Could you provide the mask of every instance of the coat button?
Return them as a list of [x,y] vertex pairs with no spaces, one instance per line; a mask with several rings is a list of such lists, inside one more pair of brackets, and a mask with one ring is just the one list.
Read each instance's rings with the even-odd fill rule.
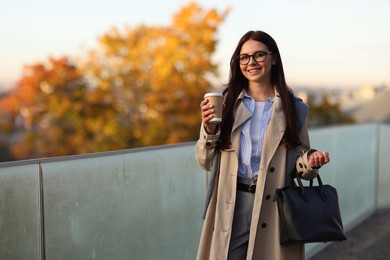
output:
[[262,223],[261,226],[262,228],[266,228],[267,224],[266,223]]
[[211,142],[206,142],[206,146],[211,146]]
[[268,195],[266,196],[266,200],[269,200],[271,197],[272,196]]
[[274,172],[275,170],[274,166],[273,168],[272,166],[270,169],[270,172]]

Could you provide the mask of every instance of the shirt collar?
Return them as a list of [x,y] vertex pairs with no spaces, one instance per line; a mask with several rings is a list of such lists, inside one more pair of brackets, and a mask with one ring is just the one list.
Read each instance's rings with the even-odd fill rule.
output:
[[[248,99],[253,99],[247,92],[244,88],[243,92],[242,96],[241,94],[239,98],[245,99],[250,98]],[[268,98],[267,98],[265,102],[272,102],[273,104],[274,100],[274,97],[270,97]],[[275,91],[275,96],[278,96],[278,94],[276,90]]]
[[[247,98],[251,99],[253,98],[249,96],[246,90],[247,89],[243,89],[237,99],[234,105],[235,108],[240,102],[241,100],[242,102],[245,97],[245,99]],[[274,103],[274,98],[276,97],[280,98],[280,96],[278,92],[275,87],[274,92],[275,90],[275,96],[273,97],[267,98],[266,102],[267,101]]]

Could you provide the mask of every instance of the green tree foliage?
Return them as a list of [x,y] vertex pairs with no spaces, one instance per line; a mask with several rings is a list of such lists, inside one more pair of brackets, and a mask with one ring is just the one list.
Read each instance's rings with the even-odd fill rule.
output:
[[354,123],[354,119],[343,113],[340,108],[340,104],[330,102],[328,95],[324,94],[322,97],[322,103],[315,103],[311,97],[307,102],[310,108],[308,119],[308,128],[334,125],[349,124]]

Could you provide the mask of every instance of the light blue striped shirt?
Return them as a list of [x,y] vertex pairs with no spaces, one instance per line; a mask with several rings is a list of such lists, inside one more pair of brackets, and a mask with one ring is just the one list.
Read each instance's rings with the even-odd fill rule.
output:
[[[240,154],[238,172],[238,176],[245,178],[253,178],[257,179],[260,164],[262,149],[264,138],[265,133],[271,118],[274,99],[273,97],[267,99],[264,103],[264,107],[263,112],[261,118],[251,118],[246,121],[241,128],[240,147]],[[255,100],[251,97],[245,92],[243,99],[243,103],[252,114],[253,114],[255,110],[256,104]],[[252,140],[253,138],[250,133],[251,131],[251,124],[253,120],[261,120],[260,125],[258,140]],[[253,149],[251,145],[257,142],[257,149]]]

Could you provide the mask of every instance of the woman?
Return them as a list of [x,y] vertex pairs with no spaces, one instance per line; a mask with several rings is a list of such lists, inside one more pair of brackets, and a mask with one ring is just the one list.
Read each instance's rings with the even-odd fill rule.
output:
[[279,228],[277,206],[273,198],[276,189],[284,186],[295,166],[304,179],[314,178],[318,173],[318,168],[330,161],[328,153],[310,149],[308,134],[306,123],[307,107],[300,99],[296,98],[286,84],[279,50],[273,38],[263,31],[248,31],[240,40],[231,58],[229,83],[224,93],[223,123],[214,124],[209,121],[213,118],[214,107],[206,99],[201,102],[202,125],[196,147],[196,156],[200,166],[211,173],[211,177],[206,206],[205,219],[198,251],[197,260],[213,259],[217,260],[228,259],[304,259],[304,246],[281,246],[279,242]]

